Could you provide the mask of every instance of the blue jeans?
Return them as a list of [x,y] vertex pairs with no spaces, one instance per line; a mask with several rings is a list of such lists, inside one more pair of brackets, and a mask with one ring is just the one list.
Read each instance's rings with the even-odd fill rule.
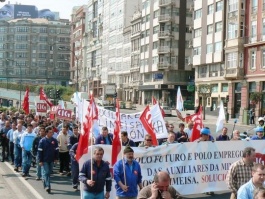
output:
[[22,150],[20,146],[19,147],[17,143],[16,145],[15,143],[14,148],[15,160],[14,158],[15,167],[21,167],[22,161]]
[[51,188],[50,183],[50,175],[53,168],[54,163],[52,162],[43,162],[42,171],[42,175],[44,188],[48,188],[47,187],[50,189]]
[[78,186],[78,182],[80,181],[78,181],[79,169],[79,165],[77,161],[75,161],[71,160],[71,169],[72,181],[72,185],[74,186]]
[[42,178],[43,173],[42,175],[42,169],[40,165],[39,164],[39,160],[37,156],[36,158],[36,174],[38,178]]
[[22,165],[23,169],[22,167],[22,172],[25,174],[29,174],[30,166],[31,168],[32,155],[30,151],[23,150],[22,153]]
[[91,193],[87,191],[83,191],[83,198],[81,199],[104,199],[104,191],[103,191],[99,193]]

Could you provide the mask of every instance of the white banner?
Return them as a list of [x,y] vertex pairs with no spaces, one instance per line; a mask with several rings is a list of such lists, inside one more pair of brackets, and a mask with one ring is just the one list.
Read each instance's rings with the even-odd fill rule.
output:
[[[121,113],[120,115],[121,121],[122,131],[127,131],[128,133],[128,137],[134,141],[136,142],[139,141],[143,141],[144,139],[145,134],[147,134],[139,118],[141,114],[141,112],[137,112],[139,113],[127,114]],[[166,128],[165,123],[158,105],[153,105],[150,109],[152,116],[153,125],[156,135],[158,139],[162,138],[166,138],[168,134]],[[99,116],[98,125],[101,133],[101,128],[105,126],[108,128],[110,133],[114,132],[115,113],[116,112],[105,109],[102,107],[98,107],[98,118]],[[78,117],[83,119],[82,121],[86,121],[84,119],[86,115],[87,114],[87,110],[89,103],[83,101],[82,106],[78,106],[78,113],[82,113],[82,117],[80,114]]]
[[[134,147],[134,154],[135,158],[141,165],[143,179],[142,180],[144,186],[149,185],[152,181],[155,173],[159,171],[166,171],[170,174],[171,180],[171,185],[175,187],[177,191],[184,195],[196,194],[213,191],[228,191],[225,181],[227,172],[232,163],[242,158],[242,153],[245,147],[251,146],[256,149],[256,162],[264,164],[265,156],[264,141],[254,141],[225,141],[227,142],[221,141],[212,143],[212,142],[189,143],[165,145],[146,149],[143,147]],[[107,161],[111,162],[111,151],[112,147],[109,145],[101,145],[105,151],[103,159]],[[85,155],[81,160],[80,164],[80,168],[84,160],[89,158],[89,155]],[[113,183],[112,190],[112,195],[115,195],[115,187]],[[121,159],[121,152],[120,155],[118,159]]]

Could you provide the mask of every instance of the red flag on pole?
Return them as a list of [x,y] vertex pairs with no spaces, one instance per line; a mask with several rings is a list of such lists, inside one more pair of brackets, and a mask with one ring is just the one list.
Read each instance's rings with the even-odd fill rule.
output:
[[121,148],[121,143],[119,135],[120,135],[121,127],[120,110],[119,104],[119,100],[117,98],[116,101],[116,118],[115,122],[114,135],[112,145],[112,165],[114,165],[116,163],[119,152],[120,154]]
[[190,140],[191,141],[193,142],[194,141],[198,139],[199,137],[200,139],[200,131],[203,127],[202,118],[201,112],[202,114],[202,108],[201,105],[197,113],[193,115],[191,116],[193,116],[191,120],[195,123],[194,124],[191,137]]
[[83,124],[83,129],[84,133],[83,134],[81,133],[80,135],[78,147],[76,153],[76,160],[79,161],[79,160],[84,154],[88,153],[88,147],[90,143],[89,144],[90,135],[94,121],[97,120],[98,120],[98,111],[92,94],[90,97],[90,103],[88,107],[86,116],[84,117],[86,118],[84,123]]
[[40,100],[42,100],[46,101],[46,102],[50,107],[53,106],[52,102],[50,101],[44,91],[43,87],[40,87]]
[[[155,96],[152,96],[152,103],[153,105],[157,104],[157,100],[153,97]],[[165,112],[164,111],[160,106],[159,104],[160,111],[161,109],[161,113],[164,119],[165,116]]]
[[141,118],[139,118],[148,134],[150,134],[152,138],[152,144],[155,146],[159,145],[158,144],[152,123],[152,115],[151,115],[149,106],[146,106],[145,110],[143,112],[140,117]]
[[24,110],[26,114],[29,114],[29,88],[26,88],[25,95],[24,96],[23,105],[22,103],[23,107],[23,111]]

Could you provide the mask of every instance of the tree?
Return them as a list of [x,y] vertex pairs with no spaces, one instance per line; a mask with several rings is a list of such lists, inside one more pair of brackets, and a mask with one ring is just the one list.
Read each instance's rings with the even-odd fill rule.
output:
[[250,101],[251,104],[256,104],[262,100],[262,93],[260,92],[254,92],[250,94],[250,99],[251,103]]

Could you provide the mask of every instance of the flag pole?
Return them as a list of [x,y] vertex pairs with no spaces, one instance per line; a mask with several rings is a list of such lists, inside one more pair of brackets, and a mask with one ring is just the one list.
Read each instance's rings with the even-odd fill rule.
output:
[[88,140],[89,138],[88,143],[92,144],[90,145],[91,147],[90,151],[91,155],[91,179],[93,182],[93,133],[92,129],[93,123],[95,121],[92,120],[91,130],[90,134],[91,136],[91,140],[89,135],[89,137]]

